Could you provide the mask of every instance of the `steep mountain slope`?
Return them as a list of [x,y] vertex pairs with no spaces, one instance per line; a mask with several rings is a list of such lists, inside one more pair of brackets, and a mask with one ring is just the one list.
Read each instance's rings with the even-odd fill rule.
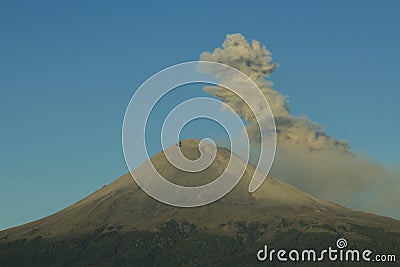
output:
[[[231,192],[221,199],[209,205],[196,208],[177,208],[158,202],[150,197],[138,187],[129,173],[125,175],[64,210],[43,219],[0,232],[0,240],[7,241],[24,238],[31,239],[39,236],[46,239],[62,239],[74,237],[87,233],[92,233],[98,229],[117,229],[122,232],[128,232],[132,230],[142,230],[155,231],[171,219],[180,223],[185,222],[196,225],[200,229],[229,236],[237,233],[236,222],[256,222],[268,225],[264,237],[268,239],[273,236],[277,229],[288,227],[308,232],[325,231],[326,225],[335,231],[347,231],[351,225],[377,227],[386,231],[400,232],[400,221],[388,218],[352,210],[311,196],[279,180],[269,177],[258,190],[251,194],[247,190],[252,174],[255,170],[252,165],[248,165],[244,175],[239,183]],[[218,148],[217,156],[213,163],[201,173],[188,173],[175,168],[167,161],[163,152],[159,153],[151,159],[157,170],[169,180],[177,184],[192,185],[204,184],[218,177],[226,167],[231,153],[226,148]],[[187,140],[182,143],[182,152],[187,158],[194,159],[199,157],[198,140]],[[133,173],[141,170],[144,166],[137,168]]]

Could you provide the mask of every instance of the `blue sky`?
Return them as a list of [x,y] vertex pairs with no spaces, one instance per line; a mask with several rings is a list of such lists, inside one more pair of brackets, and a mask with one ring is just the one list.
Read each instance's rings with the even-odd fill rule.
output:
[[230,1],[204,1],[194,4],[182,1],[157,3],[149,2],[70,1],[66,2],[44,1],[2,1],[0,5],[0,116],[1,123],[0,140],[0,230],[46,216],[65,207],[127,172],[121,148],[121,128],[125,109],[136,88],[152,74],[170,65],[198,59],[201,52],[210,51],[221,44],[226,34],[239,32],[249,39],[257,39],[272,51],[274,60],[281,66],[272,77],[274,88],[289,96],[291,110],[298,115],[305,115],[324,126],[329,135],[350,141],[353,150],[364,153],[383,164],[399,166],[400,161],[398,140],[400,108],[398,104],[400,77],[400,18],[398,14],[400,3],[395,1],[249,1],[234,3]]

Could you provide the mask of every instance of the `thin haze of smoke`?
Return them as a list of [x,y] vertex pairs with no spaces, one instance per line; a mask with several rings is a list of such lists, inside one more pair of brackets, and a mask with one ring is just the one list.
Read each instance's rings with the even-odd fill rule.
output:
[[304,191],[323,199],[344,205],[352,208],[366,211],[388,216],[400,218],[400,196],[398,192],[400,185],[398,172],[388,170],[366,157],[332,150],[330,151],[316,151],[305,153],[306,149],[300,146],[290,146],[281,144],[277,151],[275,160],[271,171],[271,175],[280,178]]
[[[268,80],[271,73],[275,71],[278,65],[272,62],[271,52],[254,40],[250,43],[240,34],[228,34],[221,48],[217,48],[212,52],[202,52],[200,59],[222,63],[236,68],[246,74],[259,86],[269,103],[275,118],[278,143],[275,161],[271,171],[271,174],[315,196],[354,208],[400,218],[400,197],[398,193],[400,186],[400,176],[398,172],[388,170],[367,158],[357,156],[350,152],[350,143],[327,136],[321,125],[311,121],[305,117],[296,117],[291,115],[287,102],[287,97],[272,88],[272,83]],[[258,126],[250,109],[235,95],[226,89],[215,86],[206,86],[204,90],[225,102],[248,122],[247,130],[252,140],[259,140]]]

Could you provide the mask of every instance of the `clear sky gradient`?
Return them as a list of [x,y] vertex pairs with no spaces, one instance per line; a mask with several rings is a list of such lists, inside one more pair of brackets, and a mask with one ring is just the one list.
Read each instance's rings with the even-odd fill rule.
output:
[[295,115],[305,115],[324,126],[329,135],[349,141],[355,151],[365,153],[380,163],[399,166],[399,140],[400,28],[400,1],[261,1],[201,1],[194,4],[190,1],[139,2],[135,1],[1,1],[0,6],[0,120],[0,230],[49,215],[69,205],[127,172],[121,147],[121,127],[125,109],[133,93],[142,82],[157,71],[174,64],[198,59],[201,52],[210,51],[221,44],[226,34],[239,32],[249,39],[257,39],[271,50],[275,61],[281,66],[272,77],[274,88],[289,96],[291,109]]

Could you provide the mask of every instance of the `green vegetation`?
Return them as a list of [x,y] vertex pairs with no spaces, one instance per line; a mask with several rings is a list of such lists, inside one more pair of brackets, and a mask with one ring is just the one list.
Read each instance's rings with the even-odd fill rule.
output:
[[[257,262],[256,254],[266,243],[270,248],[281,249],[307,249],[314,248],[318,250],[336,246],[337,234],[325,232],[319,233],[308,233],[295,230],[291,230],[278,233],[271,239],[266,241],[260,239],[268,227],[264,224],[239,222],[235,223],[238,234],[234,237],[224,236],[213,234],[208,231],[198,229],[195,225],[187,223],[179,224],[175,221],[169,221],[156,232],[140,231],[120,232],[117,227],[107,227],[99,229],[92,234],[73,239],[58,241],[45,240],[41,238],[30,240],[19,240],[0,244],[0,266],[7,266],[164,266],[253,266],[258,264],[262,266],[282,266],[275,262],[271,265],[266,262],[261,263]],[[374,228],[352,226],[351,233],[364,237],[356,240],[348,239],[350,248],[367,248],[380,253],[399,253],[400,243],[400,233],[390,233]],[[311,263],[292,264],[294,266],[353,266],[343,264],[326,262],[322,265]],[[280,263],[284,266],[292,266],[291,263]],[[382,266],[396,266],[392,263]],[[360,263],[354,266],[364,266]]]

